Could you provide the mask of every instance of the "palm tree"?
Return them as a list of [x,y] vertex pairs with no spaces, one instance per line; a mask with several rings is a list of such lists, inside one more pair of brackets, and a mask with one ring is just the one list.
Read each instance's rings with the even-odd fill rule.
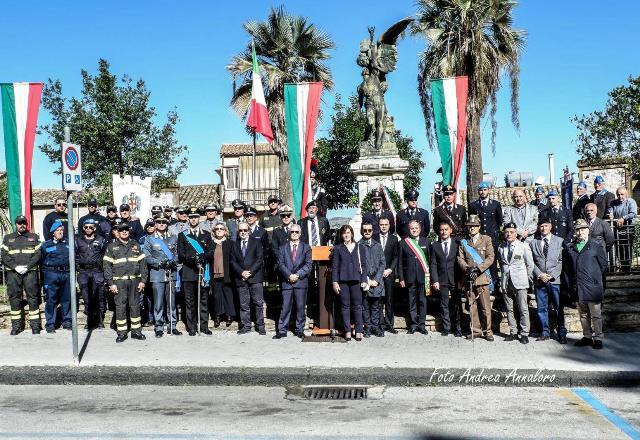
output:
[[419,66],[418,87],[429,143],[433,146],[433,118],[429,79],[456,76],[469,76],[467,139],[467,188],[469,192],[481,182],[483,176],[480,129],[480,122],[488,107],[492,128],[492,150],[495,154],[497,94],[503,74],[508,76],[510,82],[512,123],[519,131],[518,100],[520,55],[525,44],[526,31],[513,28],[513,11],[517,5],[516,0],[417,0],[418,12],[411,30],[413,35],[422,35],[428,40],[428,46],[421,56]]
[[234,84],[231,106],[243,119],[247,117],[251,96],[251,82],[252,60],[251,46],[253,41],[263,77],[265,98],[270,115],[274,135],[273,148],[279,159],[280,195],[284,202],[292,206],[293,202],[288,162],[284,112],[284,84],[311,81],[321,81],[327,90],[331,90],[334,84],[330,70],[324,62],[330,57],[329,50],[334,48],[334,43],[328,35],[311,23],[305,17],[289,15],[281,5],[279,8],[272,8],[265,22],[247,22],[243,26],[251,39],[241,53],[233,57],[227,68],[232,73]]

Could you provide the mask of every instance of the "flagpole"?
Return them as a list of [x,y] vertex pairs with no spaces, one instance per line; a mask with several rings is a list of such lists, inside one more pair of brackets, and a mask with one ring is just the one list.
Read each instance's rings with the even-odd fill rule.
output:
[[256,133],[254,129],[253,131],[253,143],[252,154],[253,158],[252,163],[252,181],[253,185],[252,192],[253,203],[253,207],[257,210],[256,201]]

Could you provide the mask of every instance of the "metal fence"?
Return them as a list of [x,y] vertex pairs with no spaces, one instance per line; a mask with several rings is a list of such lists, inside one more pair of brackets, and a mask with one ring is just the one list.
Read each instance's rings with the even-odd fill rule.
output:
[[626,224],[619,226],[612,220],[606,220],[612,229],[614,238],[613,244],[608,254],[609,268],[609,273],[622,273],[640,269],[640,260],[638,257],[638,248],[635,244],[636,232],[636,225],[630,224]]

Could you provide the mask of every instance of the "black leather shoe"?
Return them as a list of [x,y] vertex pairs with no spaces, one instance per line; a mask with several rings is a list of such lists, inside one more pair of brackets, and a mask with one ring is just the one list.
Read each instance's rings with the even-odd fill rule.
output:
[[358,342],[362,341],[362,337],[356,337],[354,338],[356,342],[357,340]]
[[251,332],[251,329],[247,327],[246,327],[239,330],[238,329],[237,334],[247,334]]
[[485,338],[488,342],[493,342],[494,340],[494,336],[492,335],[486,335]]
[[575,343],[574,345],[578,347],[591,346],[593,346],[593,342],[592,339],[584,337],[583,338],[576,342]]
[[214,327],[217,328],[220,326],[220,321],[219,317],[216,317],[214,320]]
[[137,333],[132,333],[131,336],[132,339],[141,340],[146,340],[146,339],[145,335],[140,332],[141,333],[135,332]]
[[516,336],[511,334],[507,336],[504,339],[505,342],[510,342],[516,340]]
[[442,331],[441,334],[441,336],[446,337],[449,335],[449,332],[446,331]]
[[417,331],[422,334],[427,336],[428,332],[425,328],[418,328]]
[[121,343],[125,341],[128,337],[126,333],[121,333],[123,334],[118,334],[117,338],[116,339],[116,343]]
[[377,337],[384,337],[384,331],[380,329],[376,329],[375,333],[374,331],[374,336]]
[[68,324],[64,325],[61,327],[65,330],[72,330],[72,326]]
[[17,328],[12,328],[10,332],[10,335],[14,336],[19,334],[20,332],[21,334],[21,330]]
[[407,334],[413,334],[417,331],[414,329],[408,329],[407,332]]
[[602,349],[603,347],[603,342],[600,340],[594,340],[593,345],[593,349]]
[[188,332],[189,336],[196,336],[197,332],[193,331],[190,331]]
[[233,321],[232,321],[231,317],[228,317],[225,324],[227,328],[231,326]]
[[163,331],[159,330],[157,331],[155,331],[155,336],[156,338],[160,338],[163,337]]
[[97,326],[98,329],[104,329],[105,327],[103,322],[99,322]]
[[520,343],[524,344],[528,344],[529,342],[528,336],[521,336],[520,339]]
[[46,328],[46,332],[50,334],[52,334],[56,333],[55,329],[53,328]]
[[286,337],[286,334],[283,334],[277,333],[271,338],[274,339],[281,339]]
[[550,337],[546,335],[542,335],[537,338],[536,337],[536,341],[545,341],[550,339]]
[[263,327],[262,329],[259,329],[258,332],[259,335],[266,335],[266,331]]
[[398,332],[395,328],[391,327],[387,327],[386,331],[389,333],[393,334],[397,334]]
[[207,328],[203,329],[202,328],[201,333],[202,333],[206,335],[212,335],[212,331]]
[[299,338],[302,339],[306,336],[305,335],[303,331],[298,331],[300,332],[295,332],[295,334],[294,335]]
[[567,344],[568,340],[567,342],[567,337],[565,336],[559,336],[558,341],[561,344]]
[[171,332],[172,335],[177,336],[183,335],[182,334],[182,332],[177,330],[178,329],[173,329]]
[[31,330],[32,330],[32,334],[40,334],[41,330],[41,328],[39,327],[32,327]]
[[462,333],[459,331],[455,331],[454,333],[454,337],[462,337]]

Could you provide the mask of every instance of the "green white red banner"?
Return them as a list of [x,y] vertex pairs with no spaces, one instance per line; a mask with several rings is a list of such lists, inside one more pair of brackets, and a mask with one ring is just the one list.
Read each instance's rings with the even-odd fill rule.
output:
[[468,77],[462,76],[453,78],[436,79],[430,81],[432,103],[435,122],[435,129],[439,147],[439,153],[441,158],[443,179],[443,185],[452,185],[456,187],[462,166],[466,142],[467,120]]
[[17,215],[24,215],[31,227],[31,181],[32,161],[38,114],[42,91],[42,83],[33,83],[22,82],[18,83],[0,83],[0,126],[3,134],[5,153],[7,177],[7,186],[10,217],[12,221]]
[[285,102],[285,122],[286,126],[288,154],[294,209],[294,213],[298,218],[302,218],[311,193],[310,172],[310,167],[314,144],[322,89],[322,82],[285,84],[284,88]]
[[255,48],[252,44],[252,90],[247,126],[256,133],[261,133],[270,144],[273,140],[273,136],[271,124],[264,94]]

